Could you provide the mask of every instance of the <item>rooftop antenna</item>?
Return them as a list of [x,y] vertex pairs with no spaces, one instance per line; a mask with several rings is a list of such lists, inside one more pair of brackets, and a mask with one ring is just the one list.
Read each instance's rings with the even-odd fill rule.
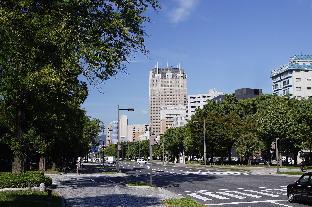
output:
[[158,60],[156,64],[157,74],[159,73],[158,69],[159,71],[158,66]]
[[178,64],[179,72],[181,75],[181,64],[180,63]]
[[169,65],[167,60],[167,68],[169,68]]

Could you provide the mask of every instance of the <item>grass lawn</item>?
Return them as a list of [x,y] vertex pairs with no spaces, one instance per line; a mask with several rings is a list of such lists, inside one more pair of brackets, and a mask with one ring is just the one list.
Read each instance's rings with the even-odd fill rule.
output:
[[204,207],[204,205],[199,203],[194,200],[190,198],[183,198],[179,199],[168,199],[164,201],[165,206],[168,207]]
[[303,175],[303,172],[299,172],[298,170],[298,172],[290,171],[286,171],[284,172],[279,172],[276,174],[280,174],[293,175]]
[[151,186],[150,184],[142,181],[138,182],[128,182],[127,185],[130,186],[149,186],[154,187],[154,185]]
[[47,193],[45,192],[29,191],[7,191],[3,192],[0,192],[0,206],[3,207],[61,207],[62,205],[62,201],[60,196],[54,194],[51,198],[49,198]]

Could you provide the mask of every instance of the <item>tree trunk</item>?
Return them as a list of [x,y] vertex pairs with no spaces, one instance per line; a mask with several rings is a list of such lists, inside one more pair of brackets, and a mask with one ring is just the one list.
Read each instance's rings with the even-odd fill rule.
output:
[[39,161],[39,171],[45,171],[46,169],[46,160],[44,156],[42,155],[41,154]]
[[[12,165],[12,173],[19,173],[24,172],[25,168],[24,158],[21,154],[23,153],[21,152],[15,152],[14,155],[14,159]],[[16,138],[18,143],[22,145],[22,124],[23,114],[21,108],[19,108],[17,114],[16,126],[17,134]],[[21,146],[20,149],[23,149],[24,146]]]
[[24,170],[24,159],[17,155],[14,155],[14,156],[13,160],[14,159],[12,163],[12,173],[19,173],[24,172],[25,168]]
[[232,147],[229,147],[228,150],[228,163],[231,164],[232,163],[231,156],[232,153],[231,152]]
[[52,162],[52,171],[56,171],[56,163],[54,162]]

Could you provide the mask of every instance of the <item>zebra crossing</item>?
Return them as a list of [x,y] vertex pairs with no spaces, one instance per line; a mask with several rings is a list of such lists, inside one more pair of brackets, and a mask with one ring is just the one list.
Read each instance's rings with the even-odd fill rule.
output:
[[[240,202],[244,203],[253,202],[262,202],[269,201],[267,202],[278,201],[283,201],[287,200],[287,186],[280,186],[275,188],[259,187],[256,189],[234,188],[236,189],[219,189],[213,192],[208,190],[202,189],[204,190],[198,190],[194,192],[189,191],[185,191],[185,195],[189,196],[207,204],[220,205],[224,202],[229,202],[239,204]],[[273,200],[278,199],[280,200]]]
[[[152,168],[153,173],[164,174],[183,175],[219,175],[221,176],[226,175],[224,176],[231,175],[250,175],[250,173],[248,172],[228,171],[211,171],[203,170],[205,171],[199,170],[192,170],[191,168],[183,169],[184,170],[180,169],[167,167],[153,167],[142,165],[138,165],[141,167],[147,168],[148,169]],[[136,167],[136,164],[125,164],[120,166],[122,166],[122,168],[133,167],[133,168]]]
[[[221,175],[219,176],[226,175],[250,175],[249,173],[245,172],[226,171],[175,171],[165,170],[161,172],[168,174],[185,175]],[[155,172],[157,172],[157,169],[151,169]]]

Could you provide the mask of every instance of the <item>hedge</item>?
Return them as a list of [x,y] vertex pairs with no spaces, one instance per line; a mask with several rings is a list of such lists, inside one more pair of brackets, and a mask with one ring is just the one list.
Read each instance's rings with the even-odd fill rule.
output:
[[44,176],[43,172],[37,171],[30,171],[28,172],[16,174],[5,172],[0,173],[0,188],[21,188],[39,186],[41,182],[42,183],[45,183],[46,187],[52,184],[52,179],[46,176]]

